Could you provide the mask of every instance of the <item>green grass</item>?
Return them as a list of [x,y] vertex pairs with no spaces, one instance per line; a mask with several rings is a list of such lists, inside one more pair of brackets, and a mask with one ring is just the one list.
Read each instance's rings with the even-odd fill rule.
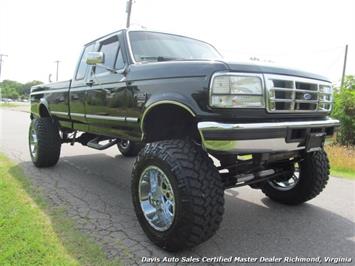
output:
[[0,103],[0,107],[10,108],[20,106],[18,104],[14,103]]
[[337,145],[327,145],[325,148],[327,154],[330,161],[331,169],[331,175],[339,177],[343,177],[349,179],[355,180],[355,148],[353,147],[349,147]]
[[345,169],[345,170],[330,169],[332,170],[330,171],[332,176],[346,178],[346,179],[355,180],[355,171]]
[[0,265],[121,265],[118,261],[108,260],[103,252],[95,242],[79,231],[75,229],[73,221],[66,217],[64,208],[50,208],[39,191],[34,190],[20,167],[16,166],[3,155],[0,154]]

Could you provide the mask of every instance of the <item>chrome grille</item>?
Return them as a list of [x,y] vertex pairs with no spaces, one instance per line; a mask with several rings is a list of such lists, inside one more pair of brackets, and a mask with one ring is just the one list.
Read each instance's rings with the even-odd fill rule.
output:
[[323,112],[330,111],[332,106],[332,87],[330,83],[317,80],[289,76],[273,75],[265,75],[267,94],[267,110],[270,112]]

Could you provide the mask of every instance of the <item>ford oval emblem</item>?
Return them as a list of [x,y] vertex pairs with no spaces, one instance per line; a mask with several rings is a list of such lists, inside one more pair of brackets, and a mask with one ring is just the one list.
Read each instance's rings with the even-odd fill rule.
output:
[[311,100],[312,99],[312,95],[308,93],[305,93],[303,96],[304,99],[307,100]]

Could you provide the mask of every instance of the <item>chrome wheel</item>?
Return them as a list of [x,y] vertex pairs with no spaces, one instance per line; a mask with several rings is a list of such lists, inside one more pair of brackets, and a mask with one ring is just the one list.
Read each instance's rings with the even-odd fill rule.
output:
[[32,157],[35,158],[37,157],[38,145],[38,141],[37,134],[34,128],[35,127],[31,127],[29,137],[30,152]]
[[159,231],[165,231],[169,229],[172,224],[174,220],[175,212],[175,199],[173,190],[170,182],[165,173],[159,168],[155,166],[148,166],[142,173],[140,177],[139,184],[139,199],[141,208],[146,219],[153,228]]
[[122,140],[119,142],[119,146],[120,145],[122,149],[127,149],[129,147],[130,143],[130,141],[128,140]]
[[289,178],[286,180],[275,179],[273,180],[268,181],[268,182],[270,185],[272,187],[277,190],[282,191],[287,191],[293,189],[297,184],[299,180],[299,168],[298,164],[295,164],[294,169],[295,169],[293,175]]

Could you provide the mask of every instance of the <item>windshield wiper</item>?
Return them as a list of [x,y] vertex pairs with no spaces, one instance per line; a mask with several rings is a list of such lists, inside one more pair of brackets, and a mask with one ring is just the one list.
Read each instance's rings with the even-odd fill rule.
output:
[[186,59],[182,58],[170,57],[160,56],[140,56],[140,60],[141,59],[144,61],[155,61],[159,62],[166,61],[185,60]]

